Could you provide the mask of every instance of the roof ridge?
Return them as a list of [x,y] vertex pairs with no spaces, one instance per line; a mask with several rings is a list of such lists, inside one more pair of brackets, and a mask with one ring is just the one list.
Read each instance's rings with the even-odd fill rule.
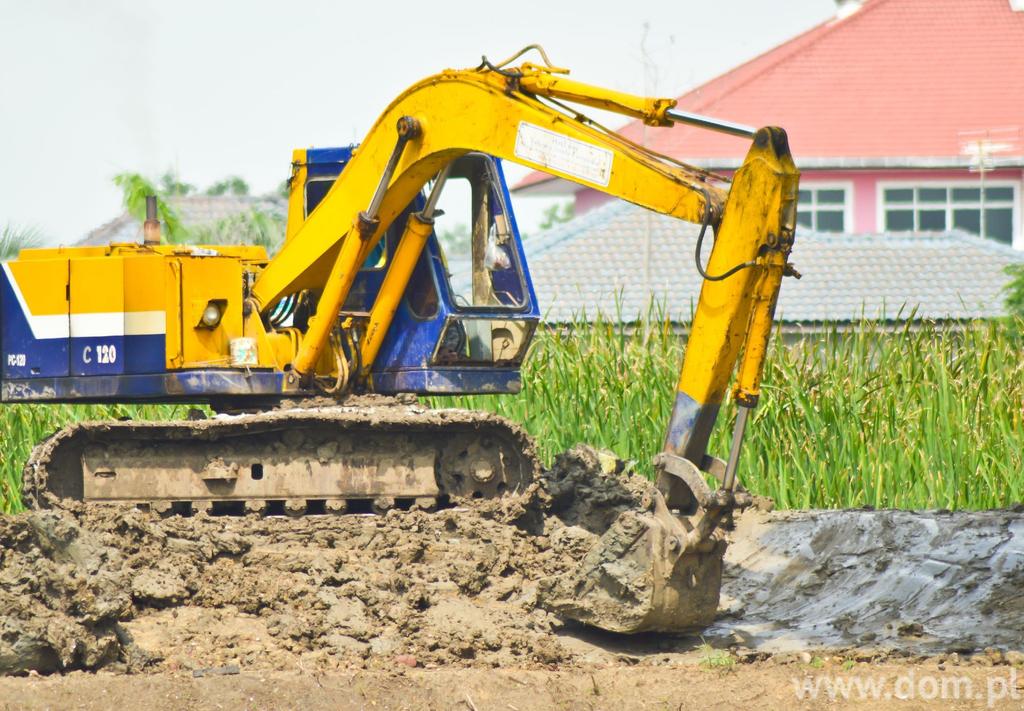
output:
[[123,224],[135,219],[126,211],[125,211],[115,217],[93,228],[86,233],[84,239],[88,238],[92,234],[101,232],[116,225]]
[[[676,99],[681,99],[720,79],[736,72],[780,49],[790,46],[790,49],[774,61],[719,94],[717,98],[720,99],[733,93],[738,89],[745,86],[755,79],[762,76],[796,54],[798,50],[803,51],[816,44],[842,27],[847,27],[855,21],[871,11],[893,0],[865,0],[864,4],[854,13],[844,18],[833,17],[812,27],[805,31],[763,52],[681,95]],[[821,29],[818,36],[805,44],[801,44],[800,40]],[[699,102],[695,108],[701,108],[706,105]]]
[[799,243],[805,239],[846,245],[853,247],[864,241],[871,240],[874,246],[880,245],[897,247],[904,246],[909,243],[934,242],[946,240],[969,244],[994,253],[1024,261],[1024,252],[990,238],[968,232],[960,228],[952,228],[943,230],[900,232],[885,231],[865,232],[824,232],[811,230],[798,231],[795,242]]

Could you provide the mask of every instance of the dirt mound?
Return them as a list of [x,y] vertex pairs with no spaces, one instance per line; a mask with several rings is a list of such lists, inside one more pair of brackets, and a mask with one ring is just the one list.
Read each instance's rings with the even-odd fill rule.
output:
[[[570,577],[617,514],[632,511],[648,482],[623,473],[617,461],[584,447],[563,454],[541,482],[519,497],[470,503],[436,512],[394,510],[383,516],[217,517],[163,518],[134,509],[79,505],[0,518],[0,673],[108,668],[125,671],[394,669],[407,667],[544,667],[569,664],[669,664],[693,656],[703,640],[699,636],[614,635],[563,620],[544,594]],[[745,648],[753,657],[815,648],[858,649],[871,656],[1017,648],[1024,623],[1024,552],[1024,514],[1011,512],[918,514],[903,512],[751,512],[740,517],[726,556],[721,615],[702,637],[717,646]]]
[[15,517],[0,517],[0,627],[0,672],[13,672],[37,669],[95,668],[119,658],[124,634],[117,622],[132,615],[132,600],[124,560],[116,549],[100,545],[94,536],[87,534],[66,514],[55,512],[35,512]]
[[[71,504],[68,509],[32,512],[2,520],[0,539],[3,549],[0,600],[6,600],[0,647],[0,671],[92,669],[114,662],[135,666],[214,667],[231,663],[289,669],[297,663],[328,667],[395,663],[396,657],[413,664],[551,664],[571,658],[554,634],[563,623],[538,602],[538,584],[567,575],[597,538],[602,521],[635,504],[631,492],[642,489],[617,473],[618,467],[584,447],[561,456],[545,486],[534,485],[525,495],[433,512],[394,510],[383,516],[313,516],[301,518],[215,517],[165,518],[128,508]],[[565,497],[567,487],[577,491],[577,498]]]

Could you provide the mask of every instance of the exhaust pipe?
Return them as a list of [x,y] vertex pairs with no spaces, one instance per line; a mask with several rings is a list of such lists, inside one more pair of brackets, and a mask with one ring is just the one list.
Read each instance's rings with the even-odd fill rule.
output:
[[144,244],[148,246],[159,245],[162,241],[161,229],[160,222],[157,217],[157,197],[154,195],[146,195],[146,218],[143,232]]

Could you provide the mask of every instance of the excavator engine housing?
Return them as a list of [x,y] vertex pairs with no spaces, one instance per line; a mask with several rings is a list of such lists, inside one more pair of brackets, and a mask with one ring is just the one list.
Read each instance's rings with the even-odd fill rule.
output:
[[[247,399],[264,403],[303,395],[289,384],[276,352],[284,339],[278,336],[264,353],[247,347],[243,311],[247,287],[269,259],[262,247],[116,243],[105,246],[23,250],[18,259],[4,264],[0,280],[3,401],[63,402],[227,402],[243,407]],[[475,152],[454,160],[445,189],[464,213],[438,216],[363,387],[378,393],[515,393],[521,389],[520,367],[539,318],[539,310],[499,160]],[[421,195],[394,221],[360,270],[340,315],[360,319],[371,310],[410,214],[424,206]],[[351,158],[355,147],[296,150],[307,170],[299,195],[304,218],[315,210]],[[268,316],[283,331],[305,328],[310,304],[297,294],[284,299]],[[449,241],[443,250],[437,233]]]

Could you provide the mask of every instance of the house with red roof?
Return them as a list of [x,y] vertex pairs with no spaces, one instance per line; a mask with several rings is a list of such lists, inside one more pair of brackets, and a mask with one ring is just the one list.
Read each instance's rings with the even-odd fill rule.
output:
[[[817,233],[891,234],[954,231],[983,236],[1024,250],[1024,0],[840,0],[836,17],[678,97],[678,108],[744,124],[784,126],[801,176],[799,225]],[[621,129],[622,134],[661,153],[726,174],[740,164],[749,144],[742,139],[691,127],[651,128],[634,121]],[[513,189],[520,195],[571,195],[579,216],[610,199],[594,190],[541,173],[531,173]]]

